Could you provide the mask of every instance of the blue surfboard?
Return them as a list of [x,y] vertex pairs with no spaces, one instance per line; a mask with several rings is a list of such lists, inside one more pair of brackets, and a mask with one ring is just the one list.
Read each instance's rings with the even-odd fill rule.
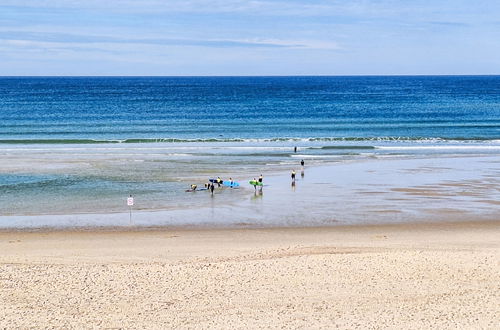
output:
[[223,181],[223,185],[226,186],[235,188],[233,187],[239,187],[240,185],[239,183],[234,181],[231,184],[231,181]]

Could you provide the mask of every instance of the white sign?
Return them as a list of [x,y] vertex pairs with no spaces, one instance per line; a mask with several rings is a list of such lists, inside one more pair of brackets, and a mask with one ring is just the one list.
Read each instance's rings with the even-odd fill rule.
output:
[[127,197],[127,205],[129,206],[133,206],[134,204],[134,199],[133,197],[129,197],[128,199]]

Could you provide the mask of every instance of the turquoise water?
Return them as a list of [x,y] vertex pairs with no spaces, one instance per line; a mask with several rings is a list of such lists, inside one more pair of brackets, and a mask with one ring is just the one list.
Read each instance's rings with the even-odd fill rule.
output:
[[[4,216],[124,212],[124,198],[132,193],[140,202],[135,208],[145,211],[196,209],[210,208],[213,202],[207,195],[184,193],[192,182],[201,186],[211,177],[235,178],[243,183],[261,174],[277,177],[299,167],[300,160],[304,159],[308,167],[341,164],[368,163],[378,167],[382,160],[427,159],[465,159],[469,157],[497,157],[500,153],[500,77],[494,76],[422,77],[279,77],[91,78],[0,78],[0,214]],[[220,192],[217,203],[235,205],[253,193],[253,188],[243,186],[240,190]],[[488,166],[479,177],[496,173]]]

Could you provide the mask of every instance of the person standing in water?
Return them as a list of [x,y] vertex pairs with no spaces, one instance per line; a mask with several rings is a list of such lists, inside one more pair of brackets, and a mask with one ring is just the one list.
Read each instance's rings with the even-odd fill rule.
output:
[[259,183],[263,183],[263,177],[262,173],[259,177],[258,181]]
[[210,188],[209,188],[212,195],[214,194],[214,184],[213,182],[210,186]]
[[294,149],[294,153],[297,153],[297,146],[295,146]]
[[301,161],[301,167],[304,168],[305,163],[303,159]]
[[292,170],[291,175],[292,182],[295,182],[296,173],[295,170]]

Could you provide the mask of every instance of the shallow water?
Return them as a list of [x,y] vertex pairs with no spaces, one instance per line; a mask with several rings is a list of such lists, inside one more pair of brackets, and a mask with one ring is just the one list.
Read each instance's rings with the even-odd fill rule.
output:
[[131,223],[125,202],[126,194],[121,199],[113,213],[81,214],[74,212],[62,215],[0,217],[1,227],[80,226],[176,225],[187,226],[242,226],[249,227],[272,226],[306,226],[419,221],[434,221],[484,219],[494,220],[500,218],[500,156],[451,156],[438,158],[382,159],[366,159],[305,168],[304,172],[297,170],[297,180],[293,186],[288,173],[266,176],[262,191],[242,182],[240,189],[218,188],[213,196],[207,191],[198,191],[194,193],[181,192],[179,197],[163,201],[162,207],[153,208],[148,193],[135,195],[135,204]]
[[[459,155],[471,157],[481,155],[497,155],[500,150],[500,143],[493,141],[464,144],[431,142],[415,144],[410,142],[317,142],[300,143],[296,154],[292,142],[257,142],[184,144],[180,143],[154,143],[110,145],[105,144],[89,145],[29,145],[0,145],[0,187],[3,193],[0,208],[1,215],[17,215],[120,212],[123,208],[123,196],[133,195],[142,199],[141,209],[154,210],[204,206],[208,203],[204,198],[194,197],[187,201],[185,191],[193,182],[200,187],[210,178],[221,177],[246,182],[264,172],[266,176],[298,169],[301,159],[309,166],[364,162],[371,160],[378,165],[377,159],[438,158]],[[228,203],[235,198],[228,196]]]

